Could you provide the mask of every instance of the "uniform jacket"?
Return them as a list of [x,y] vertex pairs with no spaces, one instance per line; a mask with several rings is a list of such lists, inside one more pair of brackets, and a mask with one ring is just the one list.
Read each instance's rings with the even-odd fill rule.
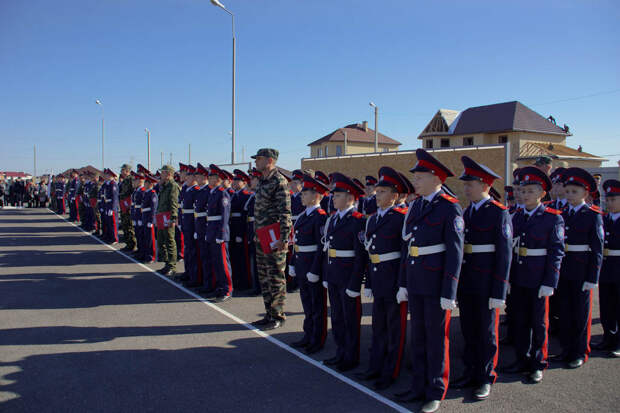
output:
[[[607,250],[620,250],[620,217],[614,222],[610,215],[604,216],[604,225],[605,233],[604,248]],[[620,271],[618,270],[620,267],[620,256],[603,256],[603,263],[599,281],[602,283],[613,283],[620,284]]]
[[158,200],[157,211],[159,213],[166,212],[170,212],[171,220],[178,218],[179,198],[179,187],[174,181],[170,180],[169,181],[159,186]]
[[[181,210],[190,210],[195,211],[195,201],[200,190],[200,186],[196,185],[192,186],[186,186],[184,193],[182,197]],[[190,213],[183,213],[181,212],[180,219],[182,231],[185,233],[193,235],[195,231],[195,217],[194,212]]]
[[286,178],[275,168],[268,174],[261,177],[255,193],[255,229],[276,223],[280,223],[280,239],[284,241],[288,240],[291,230],[292,225],[291,220],[291,206],[290,195]]
[[146,189],[143,185],[135,190],[132,195],[131,215],[131,219],[137,223],[142,220],[142,213],[141,209],[142,207],[142,203]]
[[[210,192],[211,188],[207,185],[203,185],[197,192],[194,197],[194,210],[197,215],[202,214],[206,214]],[[195,225],[196,239],[205,240],[206,229],[207,225],[206,216],[196,216],[195,221]]]
[[[217,240],[221,240],[227,242],[230,238],[229,224],[230,208],[230,197],[228,191],[223,187],[219,186],[211,189],[207,206],[207,223],[205,237],[206,242],[216,242]],[[209,218],[217,217],[218,216],[221,218],[217,220],[209,220]]]
[[68,196],[70,200],[74,200],[75,196],[76,196],[79,183],[79,179],[75,178],[70,180],[69,185]]
[[[151,189],[143,191],[142,206],[142,221],[145,226],[149,223],[155,224],[155,212],[158,207],[158,195],[152,187]],[[144,211],[145,208],[148,211]]]
[[323,246],[321,241],[322,235],[327,217],[327,213],[322,208],[316,208],[308,215],[304,210],[294,224],[294,243],[298,246],[304,246],[317,245],[317,251],[313,252],[300,252],[294,251],[292,255],[290,265],[295,267],[296,275],[304,278],[308,272],[318,275],[322,275],[323,251]]
[[119,185],[119,200],[126,199],[127,197],[131,197],[134,191],[131,177],[127,176],[129,177],[124,178]]
[[291,192],[291,211],[293,223],[294,225],[294,222],[300,214],[301,215],[305,210],[305,208],[302,203],[301,198],[301,192],[299,192],[295,193]]
[[248,198],[244,207],[245,214],[247,223],[248,241],[250,246],[254,245],[255,225],[254,216],[255,194],[251,193],[250,197]]
[[119,207],[118,185],[115,180],[110,180],[107,185],[104,193],[105,199],[104,201],[105,203],[104,207],[106,211],[117,211]]
[[564,279],[573,280],[582,282],[586,281],[594,284],[598,283],[603,257],[604,232],[603,221],[601,213],[595,209],[584,204],[573,216],[569,215],[570,208],[565,209],[562,213],[565,226],[565,236],[564,243],[570,245],[589,245],[590,252],[566,252],[565,257],[563,258],[560,276]]
[[246,212],[244,209],[245,204],[252,193],[245,188],[235,192],[231,199],[230,206],[231,204],[230,210],[231,214],[230,219],[230,235],[231,239],[235,239],[237,237],[243,237],[247,232],[247,219]]

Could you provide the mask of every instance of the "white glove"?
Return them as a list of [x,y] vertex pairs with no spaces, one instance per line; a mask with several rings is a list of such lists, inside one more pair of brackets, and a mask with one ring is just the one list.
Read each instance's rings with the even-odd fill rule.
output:
[[400,287],[397,293],[396,297],[397,303],[408,301],[408,292],[406,288],[404,287]]
[[456,308],[456,302],[455,300],[451,300],[447,298],[441,297],[440,300],[440,305],[443,311],[444,310],[452,310]]
[[542,285],[539,290],[538,294],[538,298],[546,297],[548,296],[552,296],[554,292],[554,289],[551,287],[546,286]]
[[328,283],[327,281],[323,281],[322,284],[325,289],[329,288],[328,287]]
[[224,241],[221,239],[216,239],[216,243],[218,244],[222,244]]
[[489,308],[490,310],[497,309],[495,308],[501,309],[505,307],[505,301],[503,300],[493,298],[489,298]]
[[235,240],[237,243],[241,243],[243,241],[242,237],[237,236],[236,238],[235,236]]
[[508,283],[507,292],[507,294],[510,294],[511,290],[511,285],[512,284]]
[[307,273],[307,278],[309,282],[313,283],[317,283],[320,279],[319,275],[314,274],[310,272]]
[[289,266],[289,274],[291,277],[295,277],[296,276],[295,267],[293,266]]
[[151,223],[147,223],[147,227],[150,228],[154,225]]
[[347,295],[348,296],[352,298],[356,298],[360,296],[362,294],[359,292],[357,292],[347,289],[345,291]]
[[132,220],[132,223],[135,227],[136,225],[136,221]]
[[196,232],[194,234],[194,239],[196,239],[197,241],[198,237],[198,236]]
[[585,281],[582,288],[582,291],[586,291],[591,290],[597,287],[597,284],[595,284]]
[[365,288],[364,291],[364,296],[367,298],[372,299],[373,297],[372,290],[368,288]]
[[137,223],[138,221],[138,226],[142,226],[143,224],[142,220],[138,220]]
[[181,230],[182,232],[182,226],[181,225],[177,225],[180,232]]
[[108,212],[107,210],[107,215],[110,216],[112,216],[113,212],[114,211],[110,210]]

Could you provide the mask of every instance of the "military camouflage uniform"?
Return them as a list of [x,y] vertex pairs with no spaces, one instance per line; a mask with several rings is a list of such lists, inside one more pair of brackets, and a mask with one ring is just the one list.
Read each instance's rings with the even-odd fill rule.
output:
[[[165,262],[168,267],[172,269],[176,269],[177,257],[177,248],[175,240],[175,226],[171,225],[170,227],[158,230],[157,242],[158,246],[158,251],[161,255],[157,261]],[[179,187],[171,178],[168,182],[161,184],[159,188],[157,213],[170,212],[170,216],[171,222],[176,222],[178,215],[178,205]]]
[[[280,223],[280,239],[284,241],[288,240],[292,225],[291,218],[291,203],[287,179],[275,168],[260,180],[256,191],[254,212],[256,229],[278,222]],[[258,240],[255,236],[256,248],[256,258],[258,277],[267,314],[274,319],[285,319],[283,307],[286,294],[286,279],[285,274],[286,258],[287,250],[265,254]]]
[[[98,201],[100,188],[101,188],[101,184],[98,179],[95,179],[90,187],[89,194],[88,192],[89,204],[91,201],[89,200],[93,199]],[[102,229],[102,223],[101,214],[99,209],[97,203],[95,203],[95,207],[93,208],[93,212],[94,222],[96,233],[101,233]]]
[[[128,250],[134,250],[136,246],[136,241],[134,228],[131,219],[130,209],[127,209],[127,212],[121,212],[120,216],[121,218],[121,226],[123,233],[125,245]],[[133,194],[133,188],[131,176],[128,176],[123,179],[119,186],[119,198],[121,202],[125,199],[129,197]]]
[[84,219],[86,215],[85,211],[85,207],[83,199],[85,198],[86,194],[84,193],[85,183],[80,180],[78,183],[78,186],[76,192],[76,198],[80,197],[79,198],[80,200],[78,204],[78,215],[82,224],[83,227],[84,224]]

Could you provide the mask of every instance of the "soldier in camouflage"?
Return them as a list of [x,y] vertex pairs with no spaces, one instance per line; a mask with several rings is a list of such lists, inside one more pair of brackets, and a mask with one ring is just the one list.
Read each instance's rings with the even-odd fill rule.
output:
[[289,235],[291,230],[291,203],[287,180],[278,170],[275,165],[279,154],[277,150],[268,148],[258,149],[257,155],[251,157],[256,160],[256,169],[262,173],[259,184],[256,190],[254,212],[256,230],[275,223],[280,223],[279,240],[274,244],[273,252],[269,253],[264,252],[256,236],[256,257],[258,277],[263,297],[266,313],[264,318],[253,323],[264,331],[278,328],[285,322],[284,305],[286,286],[285,269]]
[[[136,247],[135,231],[131,219],[131,214],[129,208],[122,207],[120,216],[121,218],[121,226],[124,238],[125,246],[122,250],[125,251],[134,251]],[[120,175],[121,177],[121,182],[119,186],[119,199],[121,203],[126,202],[129,198],[130,200],[134,190],[130,175],[132,167],[127,164],[122,164]]]
[[176,274],[177,252],[177,247],[175,239],[175,230],[179,205],[178,201],[179,197],[179,187],[173,179],[174,175],[174,168],[170,165],[164,165],[161,169],[161,178],[159,187],[157,213],[170,213],[170,225],[162,229],[158,229],[157,237],[158,251],[161,255],[158,260],[165,262],[165,266],[159,271],[160,274],[174,277]]

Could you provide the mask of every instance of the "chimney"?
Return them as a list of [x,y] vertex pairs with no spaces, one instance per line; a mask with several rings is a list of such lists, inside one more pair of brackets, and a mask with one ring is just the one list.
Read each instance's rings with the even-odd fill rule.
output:
[[365,132],[368,132],[368,121],[363,121],[362,126]]

